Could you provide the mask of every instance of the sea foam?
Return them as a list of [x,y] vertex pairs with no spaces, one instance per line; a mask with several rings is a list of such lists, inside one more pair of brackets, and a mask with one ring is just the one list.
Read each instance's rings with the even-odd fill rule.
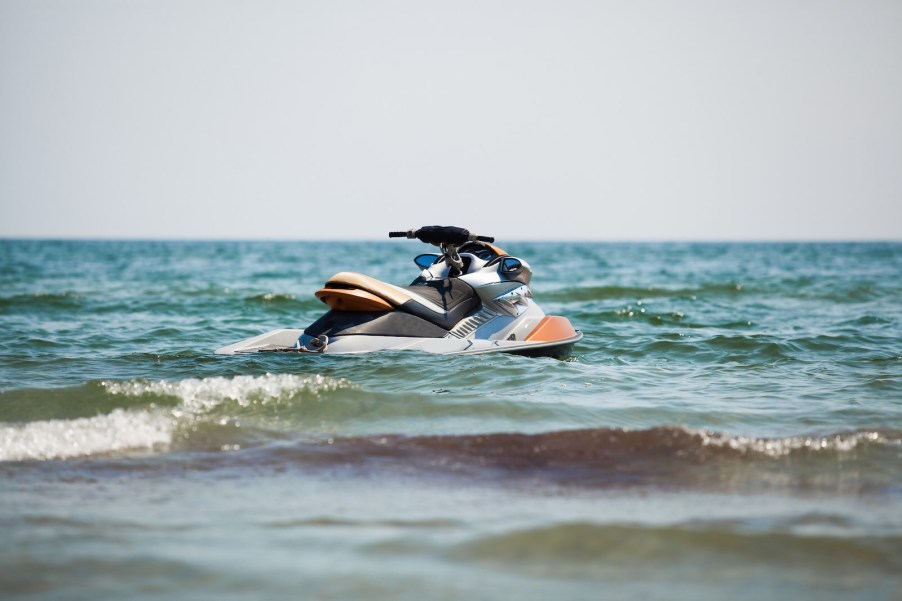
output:
[[139,409],[117,409],[102,415],[72,419],[39,420],[22,424],[0,423],[0,461],[61,459],[124,452],[136,452],[162,449],[171,444],[178,428],[203,419],[206,414],[225,402],[234,402],[245,408],[253,404],[268,404],[290,399],[297,395],[314,396],[336,389],[354,387],[350,382],[321,375],[301,376],[289,374],[267,374],[260,376],[193,378],[176,381],[104,381],[101,385],[106,394],[148,398],[152,401],[161,397],[177,397],[178,403],[174,406],[166,406],[153,402]]
[[138,380],[122,382],[106,381],[101,384],[109,394],[132,396],[173,396],[180,400],[179,406],[175,411],[178,417],[184,414],[195,414],[207,411],[227,401],[233,401],[242,406],[277,402],[298,394],[317,396],[325,392],[355,386],[346,380],[320,375],[267,374],[260,376],[237,376],[233,378],[218,377],[204,378],[192,378],[176,381],[154,381]]
[[159,412],[115,410],[108,414],[87,418],[38,421],[25,424],[0,426],[0,461],[42,460],[55,459],[138,450],[147,450],[170,443],[176,423],[175,419]]

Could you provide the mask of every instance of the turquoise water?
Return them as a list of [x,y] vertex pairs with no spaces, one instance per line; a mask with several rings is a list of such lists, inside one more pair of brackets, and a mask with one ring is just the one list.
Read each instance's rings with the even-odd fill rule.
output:
[[285,598],[469,599],[626,598],[759,599],[779,595],[813,599],[899,599],[902,575],[902,244],[687,244],[497,243],[532,264],[534,297],[547,312],[567,316],[586,336],[567,361],[507,356],[444,357],[411,352],[348,356],[295,355],[217,356],[215,348],[278,327],[304,327],[325,310],[312,293],[335,271],[353,270],[404,285],[418,273],[410,258],[430,248],[414,241],[307,243],[281,242],[93,242],[0,240],[0,518],[0,590],[5,598]]

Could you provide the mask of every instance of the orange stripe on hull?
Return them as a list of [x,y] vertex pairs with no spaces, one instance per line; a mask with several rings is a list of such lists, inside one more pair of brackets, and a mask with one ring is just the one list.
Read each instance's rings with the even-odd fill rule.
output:
[[577,333],[567,318],[559,316],[545,316],[539,323],[525,338],[526,341],[541,342],[550,342],[566,340],[577,335]]
[[371,293],[362,290],[354,289],[338,289],[324,288],[315,292],[315,296],[334,310],[339,311],[390,311],[393,307],[387,302],[381,298]]

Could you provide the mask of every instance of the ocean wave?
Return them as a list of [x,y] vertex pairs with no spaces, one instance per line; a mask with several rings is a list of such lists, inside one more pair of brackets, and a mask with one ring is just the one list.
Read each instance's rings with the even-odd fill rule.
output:
[[[250,407],[289,402],[355,386],[348,381],[320,375],[265,374],[261,376],[214,377],[173,381],[105,381],[62,391],[17,391],[3,395],[0,429],[0,461],[58,459],[132,451],[144,451],[169,447],[174,441],[193,435],[198,439],[194,444],[209,448],[212,440],[220,449],[238,448],[243,441],[261,439],[255,428],[247,428],[238,434],[234,434],[236,417],[215,411],[222,406]],[[278,437],[272,434],[264,437],[270,441]]]
[[743,455],[756,455],[772,458],[786,457],[792,455],[826,452],[835,455],[841,455],[869,445],[884,445],[892,447],[902,447],[902,433],[891,431],[881,431],[875,430],[838,433],[822,436],[801,436],[778,438],[760,438],[745,436],[730,435],[702,430],[686,430],[697,435],[702,446],[733,450]]
[[[750,322],[705,325],[673,321],[671,325],[679,325],[679,332],[673,328],[637,335],[633,332],[613,332],[598,340],[599,347],[612,354],[642,357],[677,358],[681,361],[708,364],[738,363],[743,364],[774,364],[780,362],[811,362],[818,359],[833,358],[837,361],[862,360],[877,363],[890,363],[900,356],[883,341],[858,334],[826,334],[792,337],[763,333]],[[593,350],[593,337],[590,332],[582,346]]]
[[86,418],[30,422],[22,425],[0,425],[0,461],[11,461],[61,459],[126,451],[150,450],[168,444],[171,440],[176,420],[161,412],[138,412],[116,409],[109,414]]
[[35,312],[44,310],[73,309],[81,307],[84,300],[83,296],[74,292],[53,293],[41,292],[22,294],[0,297],[0,313],[17,312]]
[[750,292],[743,284],[735,282],[703,284],[697,287],[689,287],[673,288],[650,286],[646,287],[609,285],[610,286],[588,286],[570,287],[540,292],[536,294],[538,300],[550,302],[586,302],[600,300],[620,299],[637,300],[655,298],[681,298],[696,299],[700,297],[731,296]]
[[[511,415],[496,416],[493,411],[509,411],[509,403],[447,401],[444,395],[422,393],[390,394],[363,390],[349,380],[323,375],[268,374],[256,376],[193,378],[174,381],[101,381],[73,390],[59,398],[46,390],[43,410],[26,391],[0,397],[0,461],[55,459],[153,451],[202,451],[215,466],[217,451],[242,451],[225,459],[229,466],[345,468],[467,478],[483,482],[543,482],[551,486],[604,487],[658,486],[724,490],[750,490],[772,487],[795,490],[830,490],[857,493],[891,490],[901,474],[902,431],[877,429],[771,438],[740,435],[674,425],[639,429],[605,427],[532,433],[340,435],[336,433],[402,427],[416,431],[437,418],[458,417],[457,424],[511,423]],[[524,425],[553,421],[552,408],[540,403],[525,410]],[[80,398],[84,407],[72,409]]]
[[516,469],[523,466],[541,466],[559,463],[605,469],[617,461],[654,460],[702,463],[719,457],[769,459],[798,455],[826,454],[839,455],[870,446],[883,446],[902,450],[902,432],[891,430],[867,430],[821,435],[769,438],[735,435],[679,426],[663,426],[646,429],[600,428],[533,433],[503,433],[464,435],[356,437],[330,440],[329,445],[343,454],[352,455],[362,449],[365,456],[438,455],[476,458],[479,464]]
[[324,312],[326,308],[321,301],[312,295],[300,297],[298,297],[293,294],[268,292],[243,297],[244,304],[248,306],[254,306],[261,310],[271,311],[292,312],[296,312],[317,311]]
[[851,573],[857,570],[888,572],[902,570],[902,536],[841,536],[800,534],[783,531],[745,531],[731,523],[680,524],[656,526],[631,525],[606,525],[589,522],[568,522],[485,536],[457,545],[448,554],[457,560],[521,565],[527,569],[539,568],[552,570],[597,571],[601,564],[612,570],[627,568],[633,565],[669,567],[682,562],[697,562],[702,555],[713,564],[721,562],[758,564],[779,558],[799,568],[828,566]]
[[773,336],[757,334],[721,334],[710,336],[697,335],[691,333],[663,333],[648,341],[630,346],[618,351],[639,356],[677,357],[682,361],[691,361],[708,364],[717,363],[769,363],[794,360],[801,356],[799,346],[793,342],[782,340]]
[[301,395],[317,396],[335,390],[354,387],[348,380],[318,374],[305,376],[290,374],[267,374],[260,376],[250,376],[195,378],[173,381],[149,381],[145,380],[121,381],[105,381],[100,384],[108,394],[130,397],[164,398],[171,397],[179,398],[180,404],[174,411],[176,415],[197,413],[207,411],[226,402],[233,402],[243,407],[261,404],[275,403]]
[[244,301],[248,303],[276,304],[281,303],[292,303],[297,302],[297,298],[294,294],[268,292],[270,293],[261,293],[245,297]]
[[[203,452],[252,447],[301,438],[316,439],[322,435],[344,435],[388,432],[401,433],[431,433],[517,429],[558,428],[587,419],[591,410],[529,397],[535,378],[509,390],[524,400],[515,403],[505,396],[470,396],[470,387],[452,390],[414,383],[411,371],[383,360],[370,367],[388,378],[409,381],[407,388],[400,390],[365,389],[348,379],[322,375],[269,374],[254,376],[192,378],[168,381],[160,380],[95,381],[79,386],[55,389],[22,389],[0,392],[0,425],[12,426],[36,423],[57,424],[119,411],[160,415],[173,420],[167,452],[195,451]],[[352,371],[357,379],[366,378],[369,370]],[[0,436],[0,457],[6,456],[3,452],[4,440]],[[472,388],[480,385],[478,379],[469,381]],[[135,448],[145,448],[139,440]]]
[[461,478],[490,485],[506,484],[540,490],[550,487],[604,488],[645,487],[740,492],[775,490],[804,493],[829,492],[836,494],[892,494],[902,473],[899,460],[902,450],[902,432],[870,430],[823,435],[776,438],[747,437],[674,426],[636,430],[605,428],[554,431],[535,434],[505,433],[477,435],[340,437],[261,447],[229,459],[229,463],[283,469],[290,465],[355,471],[370,474],[380,472],[443,478]]

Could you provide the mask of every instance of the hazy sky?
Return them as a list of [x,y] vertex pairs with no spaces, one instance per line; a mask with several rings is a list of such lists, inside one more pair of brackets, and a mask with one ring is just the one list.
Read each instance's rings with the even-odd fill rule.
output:
[[613,1],[460,1],[0,0],[0,236],[191,238],[381,238],[389,230],[435,223],[459,225],[506,239],[902,239],[902,4],[899,0]]

